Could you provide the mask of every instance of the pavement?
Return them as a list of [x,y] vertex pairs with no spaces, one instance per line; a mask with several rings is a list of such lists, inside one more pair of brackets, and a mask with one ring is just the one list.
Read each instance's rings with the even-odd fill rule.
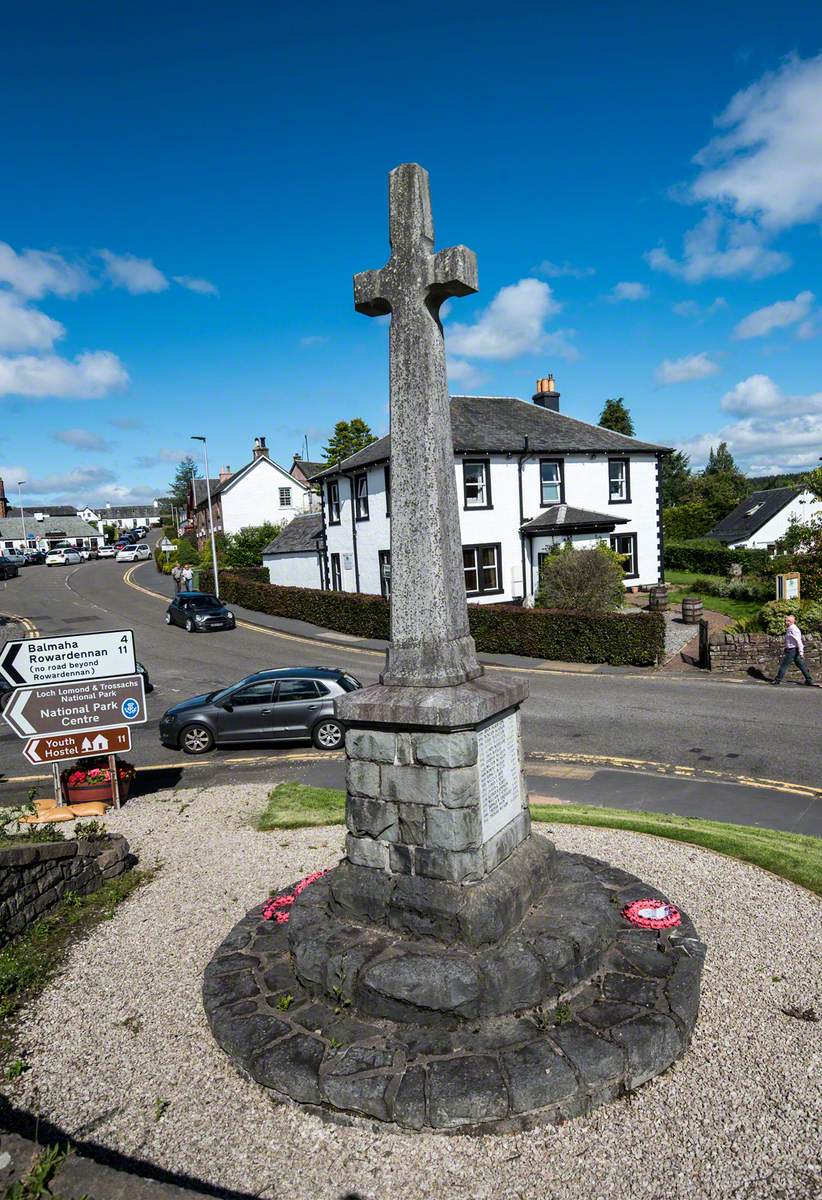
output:
[[[536,799],[666,811],[819,834],[822,799],[822,692],[787,684],[777,691],[751,679],[574,664],[556,664],[508,656],[482,656],[489,672],[513,672],[527,679],[531,693],[522,710],[529,785]],[[263,778],[287,763],[295,778],[337,786],[343,785],[342,760],[299,745],[220,749],[200,760],[163,748],[156,727],[163,710],[184,698],[228,684],[256,670],[300,664],[342,667],[366,684],[376,681],[386,645],[233,607],[239,619],[236,631],[194,636],[163,623],[163,611],[173,584],[149,562],[130,566],[102,560],[67,568],[30,567],[0,586],[0,612],[25,617],[31,631],[52,634],[132,627],[139,657],[149,669],[155,689],[148,699],[149,723],[135,730],[132,758],[139,768],[137,792],[193,782],[222,782],[228,777]],[[51,776],[22,760],[22,742],[5,729],[0,735],[0,804],[20,803],[34,782],[45,795]]]

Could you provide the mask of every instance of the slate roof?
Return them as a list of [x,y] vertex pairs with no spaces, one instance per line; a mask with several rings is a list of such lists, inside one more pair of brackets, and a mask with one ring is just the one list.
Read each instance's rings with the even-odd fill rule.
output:
[[295,468],[299,467],[307,479],[311,480],[315,476],[327,468],[326,462],[316,462],[300,459],[295,459],[289,473],[293,474]]
[[[203,503],[207,502],[208,495],[206,487],[206,478],[194,478],[192,481],[192,486],[194,505],[196,507]],[[208,479],[212,501],[219,491],[221,486],[221,481],[219,477]]]
[[291,553],[303,551],[314,551],[318,550],[323,531],[323,519],[321,513],[311,513],[293,518],[276,538],[263,549],[262,555],[272,554]]
[[[77,506],[53,506],[46,503],[35,506],[23,506],[24,515],[33,517],[36,512],[46,513],[52,516],[77,516]],[[16,507],[10,502],[12,512],[16,511],[19,515],[19,507]]]
[[[659,453],[669,451],[669,447],[644,442],[543,408],[535,404],[512,397],[452,396],[451,400],[452,432],[455,453],[523,452],[524,438],[528,437],[529,453],[609,452],[614,453]],[[390,456],[390,436],[385,436],[337,465],[322,472],[323,476],[364,467],[388,460]]]
[[154,508],[153,504],[144,505],[100,507],[92,506],[104,522],[106,518],[122,518],[155,517],[159,516],[159,510]]
[[[75,515],[72,516],[50,516],[41,521],[30,520],[26,522],[26,532],[29,537],[34,536],[38,539],[64,534],[66,538],[87,537],[100,538],[98,529]],[[15,517],[0,518],[0,540],[20,540],[23,535],[19,514]]]
[[522,526],[523,532],[530,534],[558,534],[589,531],[594,532],[610,532],[616,525],[628,523],[627,519],[586,510],[563,504],[556,504],[545,509],[536,517]]
[[[760,529],[773,517],[803,492],[802,488],[783,487],[753,492],[710,530],[707,536],[726,542],[745,540]],[[750,510],[758,505],[756,512],[749,515]]]

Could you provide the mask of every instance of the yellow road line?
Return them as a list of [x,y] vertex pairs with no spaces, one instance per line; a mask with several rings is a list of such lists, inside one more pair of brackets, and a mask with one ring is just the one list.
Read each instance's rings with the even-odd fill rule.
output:
[[[243,765],[266,764],[274,766],[280,763],[311,762],[326,760],[336,761],[342,759],[342,752],[327,751],[305,752],[296,751],[274,757],[269,755],[243,757],[228,760],[222,759],[217,761],[224,768],[239,764]],[[215,759],[199,759],[193,760],[188,759],[163,763],[137,764],[137,773],[162,770],[184,770],[197,768],[214,767]],[[44,775],[26,775],[6,778],[2,783],[24,783],[42,780]]]
[[35,624],[27,617],[17,614],[4,614],[8,620],[16,622],[23,625],[29,637],[37,637],[39,632]]

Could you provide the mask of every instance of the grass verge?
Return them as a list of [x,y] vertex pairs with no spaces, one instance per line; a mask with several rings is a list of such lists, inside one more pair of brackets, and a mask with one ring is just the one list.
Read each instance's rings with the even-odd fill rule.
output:
[[[698,845],[763,868],[822,895],[822,839],[775,830],[658,813],[574,805],[532,805],[531,811],[534,821],[542,823],[585,825],[629,830]],[[258,824],[259,830],[290,829],[343,823],[346,793],[335,789],[315,788],[285,781],[274,788]]]
[[716,595],[711,592],[703,592],[695,593],[691,585],[697,578],[713,582],[720,582],[720,577],[710,575],[666,570],[666,580],[672,588],[668,595],[669,605],[679,605],[686,596],[698,594],[702,598],[705,609],[739,619],[755,615],[760,611],[763,601],[742,600]]
[[17,938],[0,950],[0,1065],[5,1076],[15,1065],[8,1069],[7,1062],[10,1053],[14,1020],[24,1005],[41,993],[61,966],[70,946],[84,936],[97,924],[113,917],[118,906],[139,887],[153,877],[155,869],[133,869],[107,882],[98,890],[86,896],[68,896],[46,916],[39,919]]

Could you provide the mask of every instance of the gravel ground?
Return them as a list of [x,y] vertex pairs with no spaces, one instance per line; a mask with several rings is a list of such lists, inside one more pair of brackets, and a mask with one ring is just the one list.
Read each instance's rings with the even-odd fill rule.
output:
[[[74,1135],[266,1200],[329,1200],[353,1193],[366,1198],[537,1198],[545,1200],[696,1200],[703,1197],[743,1200],[808,1200],[821,1195],[818,1087],[822,1026],[786,1017],[781,1005],[819,1006],[818,969],[822,956],[820,905],[813,896],[768,874],[695,848],[628,833],[560,826],[553,833],[559,846],[609,859],[664,890],[688,909],[708,947],[701,1014],[689,1055],[632,1097],[562,1126],[514,1136],[470,1138],[405,1135],[329,1125],[294,1108],[272,1105],[260,1089],[241,1078],[210,1037],[200,1002],[201,973],[214,948],[237,919],[274,887],[337,860],[342,844],[341,827],[258,834],[251,827],[266,790],[248,785],[162,793],[134,803],[108,818],[147,863],[162,858],[159,875],[72,952],[66,971],[29,1010],[19,1035],[19,1052],[30,1066],[20,1080],[2,1085],[12,1102],[38,1110]],[[168,1104],[158,1119],[157,1101]]]

